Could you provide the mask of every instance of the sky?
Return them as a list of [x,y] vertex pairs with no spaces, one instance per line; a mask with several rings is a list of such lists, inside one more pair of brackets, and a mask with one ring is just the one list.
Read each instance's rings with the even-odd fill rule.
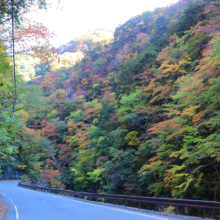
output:
[[43,10],[39,10],[36,12],[31,12],[28,16],[31,20],[39,22],[44,24],[48,28],[56,34],[56,37],[50,42],[57,47],[68,42],[76,37],[79,37],[87,31],[95,28],[99,28],[106,27],[111,29],[115,29],[119,25],[124,23],[132,17],[142,13],[143,11],[154,10],[155,8],[167,6],[173,3],[179,2],[177,0],[49,0],[52,5],[47,11]]

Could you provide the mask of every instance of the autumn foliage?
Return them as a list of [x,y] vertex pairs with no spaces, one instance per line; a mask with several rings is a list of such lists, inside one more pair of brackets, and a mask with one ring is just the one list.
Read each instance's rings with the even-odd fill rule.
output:
[[100,33],[104,30],[96,30],[96,37],[93,41],[85,36],[61,47],[60,56],[67,52],[77,57],[76,52],[82,52],[81,60],[73,63],[68,68],[64,65],[60,66],[54,71],[54,60],[45,73],[45,65],[38,65],[39,78],[38,83],[43,93],[42,99],[44,103],[42,108],[28,111],[30,115],[26,127],[32,129],[37,127],[38,134],[50,143],[45,144],[42,155],[38,158],[44,176],[53,187],[57,187],[62,183],[68,188],[78,191],[102,192],[149,196],[210,200],[220,201],[220,180],[219,176],[220,160],[219,142],[220,138],[220,111],[219,107],[220,99],[219,91],[220,83],[219,49],[220,45],[220,19],[219,1],[181,1],[167,8],[159,8],[152,12],[146,12],[131,19],[115,29],[113,40],[103,40]]

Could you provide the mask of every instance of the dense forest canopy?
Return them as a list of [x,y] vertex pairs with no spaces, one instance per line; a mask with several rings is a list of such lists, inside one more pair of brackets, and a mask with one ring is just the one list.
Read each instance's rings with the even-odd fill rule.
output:
[[[16,121],[11,122],[7,109],[10,105],[12,87],[10,75],[10,62],[1,56],[0,78],[2,83],[0,87],[1,114],[0,126],[1,160],[26,174],[32,180],[51,187],[64,188],[81,191],[176,198],[211,200],[220,201],[220,95],[219,91],[220,85],[220,0],[182,1],[165,8],[158,8],[153,12],[147,11],[130,19],[124,24],[116,28],[114,32],[107,29],[98,29],[90,31],[80,38],[75,39],[50,53],[49,45],[46,51],[51,54],[48,59],[40,59],[45,53],[39,54],[39,59],[28,58],[19,54],[17,70],[19,73],[20,87],[17,108]],[[0,52],[4,55],[5,45],[1,41]],[[24,73],[28,74],[29,81],[25,82]]]

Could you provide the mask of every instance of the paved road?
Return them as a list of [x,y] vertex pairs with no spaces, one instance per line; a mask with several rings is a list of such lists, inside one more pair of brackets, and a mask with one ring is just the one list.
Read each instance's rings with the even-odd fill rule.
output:
[[4,197],[0,197],[0,199],[10,206],[4,220],[181,220],[178,218],[170,217],[127,210],[112,206],[110,207],[87,202],[83,202],[82,200],[72,199],[70,198],[52,194],[35,191],[18,187],[18,181],[0,181],[0,194],[4,194]]

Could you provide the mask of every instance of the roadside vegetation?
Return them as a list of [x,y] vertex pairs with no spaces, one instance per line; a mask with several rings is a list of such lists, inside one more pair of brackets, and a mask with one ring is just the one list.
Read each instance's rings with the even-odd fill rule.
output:
[[[16,108],[16,119],[12,121],[9,109],[13,99],[13,82],[10,74],[11,66],[8,58],[4,57],[6,46],[1,41],[0,58],[0,79],[2,83],[0,87],[1,114],[0,126],[1,160],[28,176],[31,181],[54,188],[64,188],[80,191],[163,197],[220,201],[220,83],[220,1],[216,0],[191,1],[183,0],[166,8],[158,8],[153,12],[147,11],[130,19],[124,24],[116,28],[114,32],[107,29],[96,29],[56,49],[52,49],[48,46],[42,55],[32,50],[28,59],[22,55],[17,56],[18,83],[18,98]],[[45,36],[49,37],[53,36],[45,29]],[[39,59],[30,57],[34,53]]]

